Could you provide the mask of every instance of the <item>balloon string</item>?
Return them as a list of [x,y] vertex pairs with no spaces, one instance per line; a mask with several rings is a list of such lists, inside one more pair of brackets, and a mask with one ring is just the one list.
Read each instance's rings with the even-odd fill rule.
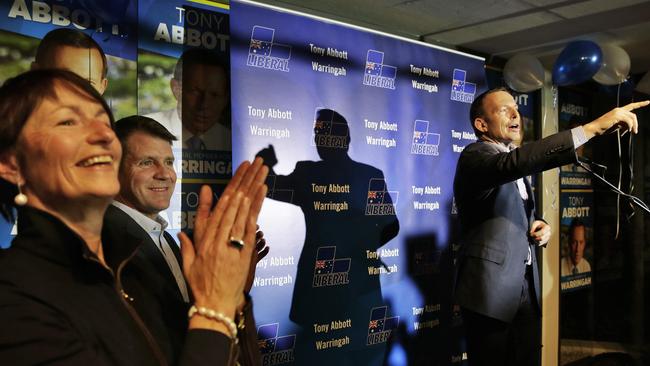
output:
[[[618,164],[619,172],[618,176],[617,187],[620,191],[622,182],[622,164],[621,141],[622,135],[619,128],[617,131]],[[621,217],[621,195],[617,193],[616,214],[616,230],[615,241],[619,238],[620,233]],[[621,84],[618,84],[617,91],[616,103],[616,107],[619,107],[620,103],[620,94]]]
[[[629,194],[632,194],[634,191],[634,154],[633,143],[634,135],[629,133],[628,144],[628,160],[629,166],[628,164],[629,178]],[[635,213],[635,208],[633,204],[629,203],[631,207],[632,211],[627,217],[628,221],[632,218]],[[631,99],[634,101],[634,98]]]

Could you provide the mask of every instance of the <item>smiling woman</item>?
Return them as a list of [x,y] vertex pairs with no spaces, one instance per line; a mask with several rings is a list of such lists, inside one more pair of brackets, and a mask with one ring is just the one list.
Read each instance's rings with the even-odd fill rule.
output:
[[[166,350],[162,349],[130,303],[140,295],[148,297],[146,287],[138,294],[127,294],[121,284],[129,281],[129,273],[139,273],[137,261],[131,261],[139,243],[134,240],[116,241],[108,230],[102,230],[105,211],[119,189],[118,168],[122,150],[112,128],[113,118],[109,108],[98,93],[88,82],[71,72],[59,70],[37,70],[20,75],[7,81],[0,90],[0,182],[18,187],[0,195],[3,212],[9,212],[16,203],[18,215],[18,233],[10,248],[0,254],[0,364],[23,365],[45,364],[86,365],[167,365]],[[194,241],[183,234],[184,273],[196,299],[181,357],[170,362],[181,365],[231,365],[237,357],[237,329],[232,320],[244,297],[244,286],[253,254],[256,220],[267,188],[263,184],[267,173],[260,160],[252,164],[245,162],[240,167],[213,210],[210,188],[204,187],[201,193],[201,206],[197,212]],[[244,249],[227,244],[230,237],[242,238]]]
[[[121,154],[121,149],[112,132],[112,114],[103,99],[81,78],[69,72],[51,70],[31,72],[7,81],[0,92],[0,113],[3,117],[3,122],[0,126],[0,168],[0,177],[24,190],[25,195],[29,198],[30,205],[48,212],[63,199],[84,196],[87,189],[97,189],[96,194],[89,196],[108,202],[120,187],[114,177]],[[98,187],[93,187],[88,179],[94,179],[95,175],[107,179]],[[47,184],[29,184],[37,182],[47,182]],[[104,164],[98,164],[100,159]]]
[[68,81],[58,80],[52,85],[51,96],[46,96],[27,119],[16,142],[15,155],[15,183],[21,185],[32,207],[48,212],[57,212],[71,228],[92,244],[93,249],[98,250],[98,238],[89,236],[92,228],[87,227],[76,218],[88,215],[87,210],[103,209],[120,189],[116,176],[121,153],[121,147],[111,128],[112,120],[110,112],[101,99],[88,94],[89,90],[84,90]]

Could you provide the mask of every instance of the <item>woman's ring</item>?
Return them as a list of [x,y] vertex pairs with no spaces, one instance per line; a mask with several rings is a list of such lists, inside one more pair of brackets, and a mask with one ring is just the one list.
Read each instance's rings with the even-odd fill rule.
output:
[[238,239],[233,236],[231,236],[229,241],[231,245],[241,250],[244,246],[245,244],[243,240],[242,239]]

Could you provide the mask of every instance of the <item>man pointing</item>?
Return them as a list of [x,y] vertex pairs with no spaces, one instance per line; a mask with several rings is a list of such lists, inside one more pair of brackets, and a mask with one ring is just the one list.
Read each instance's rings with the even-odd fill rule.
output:
[[649,101],[634,103],[614,109],[588,124],[564,131],[518,148],[513,147],[512,142],[518,140],[521,132],[521,119],[514,98],[504,89],[494,89],[477,96],[470,109],[470,121],[479,141],[466,146],[459,159],[454,182],[454,192],[461,225],[461,252],[454,298],[462,309],[467,335],[469,365],[539,365],[540,357],[541,310],[539,276],[535,252],[536,246],[545,246],[551,235],[551,227],[536,215],[532,191],[526,176],[576,161],[575,150],[593,137],[603,134],[617,125],[636,133],[638,129],[638,121],[632,110],[649,105]]

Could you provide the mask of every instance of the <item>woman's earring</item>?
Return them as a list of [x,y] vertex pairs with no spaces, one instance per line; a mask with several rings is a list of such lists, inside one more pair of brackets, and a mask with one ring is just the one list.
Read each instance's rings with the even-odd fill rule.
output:
[[14,198],[14,203],[18,206],[23,206],[27,204],[28,198],[25,194],[22,193],[20,184],[17,184],[18,189],[18,193]]

